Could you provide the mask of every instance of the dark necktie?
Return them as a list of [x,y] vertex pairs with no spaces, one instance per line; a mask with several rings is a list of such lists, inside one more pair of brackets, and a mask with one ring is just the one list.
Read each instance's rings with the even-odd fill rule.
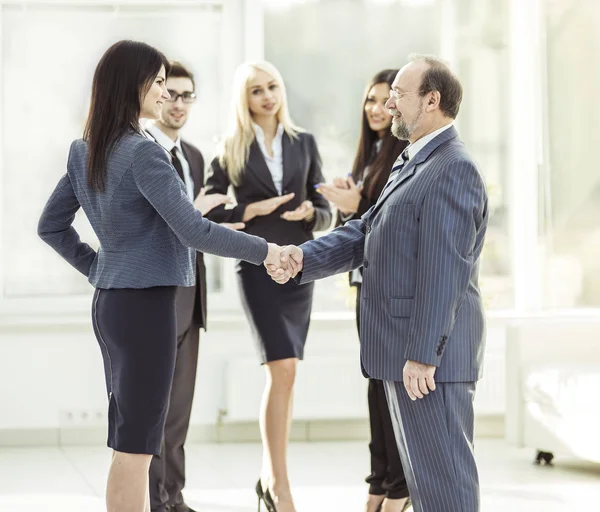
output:
[[172,163],[174,167],[181,179],[185,182],[184,176],[183,173],[183,168],[180,160],[177,155],[177,148],[175,145],[171,151],[172,159]]
[[404,167],[409,160],[408,153],[408,148],[406,148],[401,154],[395,162],[387,182],[379,197],[380,200],[384,193],[394,181],[394,180]]
[[405,149],[401,154],[394,164],[392,171],[389,178],[390,181],[394,179],[405,166],[409,159],[408,148]]

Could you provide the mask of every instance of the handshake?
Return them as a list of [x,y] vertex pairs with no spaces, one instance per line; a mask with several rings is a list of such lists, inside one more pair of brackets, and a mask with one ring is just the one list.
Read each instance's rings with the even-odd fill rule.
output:
[[275,244],[269,243],[267,256],[264,262],[267,272],[276,283],[280,284],[284,284],[290,279],[295,277],[303,268],[303,253],[301,249],[292,245],[281,247]]

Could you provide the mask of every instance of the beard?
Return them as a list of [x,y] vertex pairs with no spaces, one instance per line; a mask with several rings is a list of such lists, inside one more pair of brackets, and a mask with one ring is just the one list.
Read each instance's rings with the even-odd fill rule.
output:
[[402,116],[397,120],[393,121],[391,130],[393,135],[397,138],[401,140],[409,140],[412,135],[418,127],[422,117],[423,113],[423,107],[424,106],[420,105],[415,119],[412,123],[406,123]]

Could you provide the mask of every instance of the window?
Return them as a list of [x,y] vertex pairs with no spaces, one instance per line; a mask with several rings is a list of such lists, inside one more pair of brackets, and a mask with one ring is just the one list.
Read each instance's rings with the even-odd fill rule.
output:
[[[453,38],[448,42],[456,48],[456,61],[452,64],[465,85],[465,96],[458,121],[459,132],[482,170],[489,186],[491,218],[482,266],[482,288],[487,308],[507,308],[513,304],[507,211],[507,117],[506,77],[507,53],[502,43],[507,34],[506,2],[455,0],[452,6],[456,11],[457,26],[445,27],[449,19],[442,19],[441,2],[382,2],[346,0],[322,1],[265,8],[265,57],[277,65],[286,80],[291,112],[296,122],[315,134],[324,162],[324,173],[328,180],[348,173],[352,165],[359,133],[361,100],[364,88],[371,76],[381,69],[402,66],[411,52],[440,54],[442,29],[450,28]],[[341,308],[348,306],[347,276],[336,276],[316,285],[315,309]],[[484,85],[487,93],[478,93]]]
[[597,92],[600,88],[600,76],[596,65],[600,42],[600,13],[595,1],[544,0],[546,9],[547,107],[547,155],[549,159],[548,171],[543,175],[540,188],[544,195],[544,218],[542,239],[546,256],[544,277],[543,304],[546,308],[600,307],[600,175],[597,162],[600,137],[597,120],[600,115],[600,106],[597,101]]
[[[286,83],[291,114],[295,122],[315,135],[323,161],[323,171],[327,180],[347,175],[352,166],[360,129],[361,103],[365,87],[373,75],[382,69],[400,67],[410,52],[436,53],[439,46],[439,35],[435,3],[424,2],[409,6],[399,2],[379,2],[348,0],[321,0],[317,2],[275,4],[268,4],[264,10],[265,58],[275,64],[281,72]],[[313,311],[335,311],[354,308],[354,290],[348,287],[348,276],[344,274],[316,282]]]
[[[0,4],[0,79],[1,83],[0,110],[3,126],[0,148],[0,171],[2,190],[0,197],[2,242],[1,249],[3,298],[49,297],[58,295],[73,296],[92,293],[86,279],[68,265],[36,236],[36,227],[41,209],[65,168],[70,141],[81,136],[87,112],[91,82],[95,65],[106,48],[115,41],[126,38],[145,41],[158,47],[170,58],[182,61],[197,74],[198,100],[184,135],[200,147],[209,163],[214,150],[215,136],[222,132],[223,111],[228,101],[227,86],[240,55],[239,8],[235,3],[202,2],[173,6],[169,2],[144,4],[122,1],[83,5],[79,2]],[[94,245],[95,237],[81,210],[75,224],[83,239]],[[221,287],[220,262],[207,258],[212,289]]]
[[508,93],[508,3],[504,0],[483,0],[475,2],[471,0],[455,0],[456,17],[455,38],[451,43],[454,47],[455,55],[454,69],[463,83],[464,95],[457,123],[460,135],[483,174],[488,188],[489,204],[489,223],[482,259],[480,284],[487,309],[505,309],[513,306],[514,292],[512,281],[508,207],[508,198],[510,174],[507,143],[508,139],[508,115],[510,99]]

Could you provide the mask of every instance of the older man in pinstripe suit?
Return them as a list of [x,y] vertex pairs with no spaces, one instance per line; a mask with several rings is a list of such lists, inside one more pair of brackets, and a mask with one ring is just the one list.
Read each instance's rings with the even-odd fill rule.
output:
[[473,451],[473,400],[476,382],[481,376],[484,347],[484,313],[478,282],[480,259],[488,218],[487,195],[483,180],[452,124],[458,112],[462,97],[462,86],[443,61],[431,56],[414,56],[395,78],[387,106],[394,116],[392,131],[399,138],[410,140],[410,144],[395,164],[390,180],[376,204],[359,220],[352,221],[321,238],[283,251],[281,268],[267,267],[275,281],[283,282],[292,277],[303,283],[364,266],[361,306],[361,360],[364,374],[384,381],[398,445],[415,512],[475,512],[479,510],[479,482]]

